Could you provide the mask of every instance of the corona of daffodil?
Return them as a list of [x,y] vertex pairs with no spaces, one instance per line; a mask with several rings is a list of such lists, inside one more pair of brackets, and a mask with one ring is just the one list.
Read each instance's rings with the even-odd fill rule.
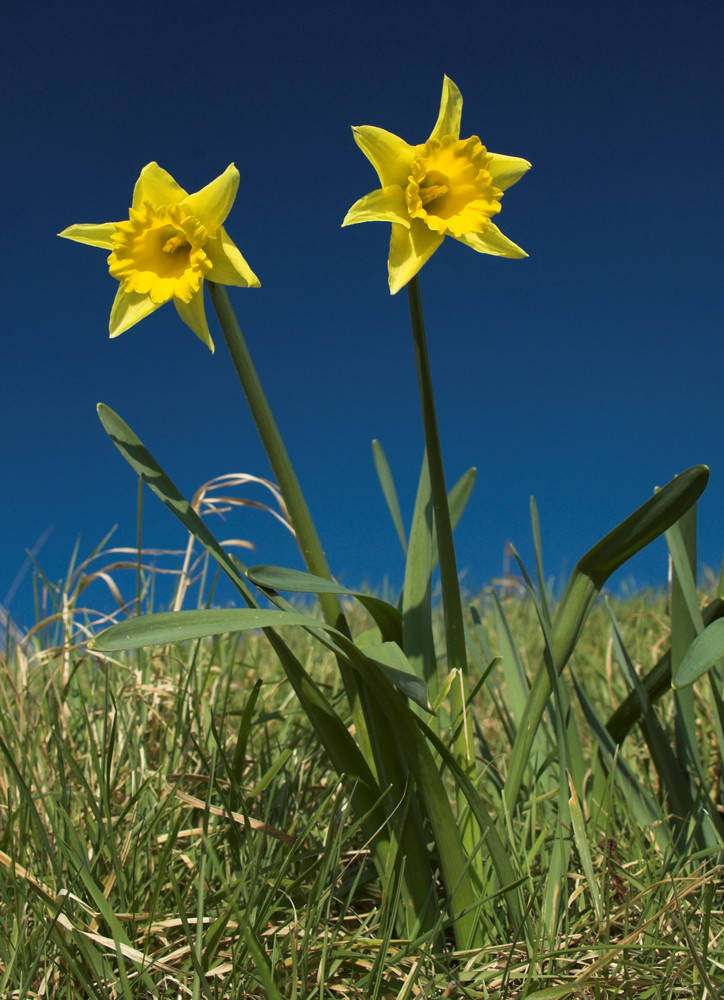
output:
[[110,316],[110,337],[117,337],[171,299],[180,317],[210,349],[214,350],[205,315],[203,300],[204,277],[219,284],[259,288],[260,282],[224,229],[223,224],[233,204],[239,184],[239,172],[233,164],[211,183],[190,195],[158,163],[152,162],[143,168],[135,186],[128,220],[115,223],[73,225],[62,231],[59,236],[111,250],[108,260],[110,274],[120,282]]
[[388,265],[390,290],[393,295],[409,282],[441,244],[445,236],[451,236],[478,252],[513,258],[527,257],[526,252],[507,238],[490,219],[500,211],[503,192],[519,180],[532,164],[521,158],[489,153],[476,135],[462,141],[459,137],[463,97],[454,82],[445,76],[438,119],[427,142],[414,147],[392,133],[371,125],[353,128],[355,140],[377,171],[382,186],[356,202],[347,213],[343,225],[372,221],[391,222],[392,228]]

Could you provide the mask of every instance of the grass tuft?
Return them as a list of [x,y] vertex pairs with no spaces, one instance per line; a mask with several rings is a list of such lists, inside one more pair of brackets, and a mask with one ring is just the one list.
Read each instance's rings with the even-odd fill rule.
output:
[[[335,776],[264,635],[253,632],[113,655],[90,655],[86,639],[109,619],[86,604],[88,589],[110,593],[119,609],[127,609],[117,577],[125,570],[139,572],[147,609],[153,593],[153,567],[136,557],[120,560],[117,549],[100,571],[87,559],[55,587],[39,576],[43,614],[26,636],[7,630],[0,675],[0,996],[9,1000],[32,998],[145,1000],[149,998],[333,998],[403,1000],[413,997],[513,998],[718,996],[724,987],[724,860],[718,848],[702,846],[693,829],[677,831],[687,842],[659,835],[667,826],[666,793],[638,724],[623,739],[617,753],[656,815],[644,824],[615,759],[605,754],[576,697],[560,688],[532,749],[534,781],[514,815],[507,815],[501,793],[528,680],[544,648],[533,600],[505,581],[467,606],[466,625],[475,671],[471,674],[476,754],[483,763],[478,789],[514,848],[533,939],[509,935],[502,890],[488,871],[476,906],[488,945],[465,953],[439,947],[451,938],[448,914],[442,912],[434,930],[412,940],[396,938],[401,885],[392,878],[381,890],[360,817],[351,811],[352,782]],[[596,606],[576,650],[572,669],[591,709],[605,722],[630,694],[621,648],[639,676],[649,674],[669,646],[668,616],[664,595],[640,593],[612,602],[619,638],[605,606]],[[292,649],[340,714],[346,705],[334,656],[302,631],[288,633]],[[703,683],[694,696],[701,723],[701,751],[714,803],[723,811],[721,763],[714,736],[716,709]],[[582,780],[569,783],[549,747],[562,740],[582,753]],[[657,722],[672,741],[677,718],[670,693],[657,701]],[[362,608],[348,614],[356,634],[372,626]],[[183,599],[203,604],[182,573]]]

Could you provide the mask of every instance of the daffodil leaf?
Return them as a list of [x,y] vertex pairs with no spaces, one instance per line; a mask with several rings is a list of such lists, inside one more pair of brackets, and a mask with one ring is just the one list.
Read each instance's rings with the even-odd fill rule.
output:
[[[331,627],[306,614],[282,610],[249,608],[251,609],[208,609],[159,613],[136,617],[110,627],[89,641],[88,648],[94,652],[114,652],[267,628],[301,627],[327,632],[340,643],[340,648],[349,658],[352,643]],[[425,709],[430,710],[426,686],[412,671],[397,642],[384,642],[364,649],[362,659],[350,658],[350,662],[356,669],[364,671],[366,661],[373,661],[395,688]]]
[[260,565],[247,570],[247,578],[256,586],[275,591],[289,591],[299,593],[333,593],[351,596],[358,600],[367,610],[379,628],[384,639],[400,644],[402,640],[402,619],[399,610],[383,600],[364,593],[346,588],[330,580],[297,570],[274,566]]
[[140,648],[257,629],[290,626],[323,627],[319,621],[305,614],[269,609],[206,609],[189,611],[165,612],[136,617],[110,627],[88,642],[92,651],[109,652]]
[[208,551],[245,599],[251,599],[251,593],[245,579],[240,574],[235,564],[223,549],[205,523],[148,451],[129,426],[109,407],[101,403],[97,407],[100,420],[107,434],[129,464],[181,523]]
[[[570,578],[552,623],[550,657],[557,671],[561,672],[567,664],[596,598],[607,579],[630,558],[670,527],[699,499],[708,482],[709,472],[707,466],[694,466],[673,479],[610,532],[579,560]],[[528,763],[531,748],[551,690],[549,671],[542,664],[534,678],[511,754],[505,788],[506,800],[510,809],[515,807],[521,788],[524,771]]]
[[717,619],[707,626],[692,642],[672,678],[672,688],[680,689],[692,684],[705,674],[724,657],[724,619]]
[[432,712],[425,683],[415,674],[411,665],[399,645],[394,642],[384,642],[379,644],[367,646],[364,650],[366,656],[374,660],[380,667],[385,675],[395,688],[428,712]]
[[373,440],[372,444],[373,458],[379,481],[404,553],[407,554],[407,542],[397,493],[391,470],[383,448],[379,441]]

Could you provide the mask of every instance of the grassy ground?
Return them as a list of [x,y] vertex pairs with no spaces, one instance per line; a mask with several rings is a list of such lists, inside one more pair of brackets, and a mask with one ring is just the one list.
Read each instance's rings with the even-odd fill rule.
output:
[[[645,825],[602,762],[594,737],[583,737],[589,794],[571,804],[579,829],[562,828],[558,816],[560,772],[547,771],[548,761],[530,762],[545,779],[532,781],[522,809],[507,818],[536,934],[534,945],[504,931],[499,895],[479,902],[490,945],[470,955],[441,950],[430,940],[395,939],[395,891],[383,893],[349,805],[349,784],[330,769],[263,635],[253,634],[92,658],[83,645],[98,617],[80,611],[80,594],[91,570],[56,589],[46,584],[47,615],[20,644],[7,634],[0,667],[0,990],[2,998],[245,998],[566,997],[699,997],[724,995],[724,867],[720,850],[691,839],[674,850],[657,834],[657,820]],[[502,782],[515,721],[508,706],[511,655],[528,671],[540,655],[541,641],[533,605],[519,590],[502,589],[499,609],[484,594],[467,614],[483,664],[497,652],[504,655],[474,699],[479,753],[486,763],[480,791],[493,793]],[[610,616],[603,605],[595,610],[575,654],[574,673],[601,717],[607,718],[629,693],[612,644]],[[650,671],[668,645],[668,619],[663,595],[635,594],[614,606],[628,653],[641,674]],[[661,803],[661,789],[647,744],[636,726],[620,748],[639,786]],[[307,669],[334,699],[339,685],[335,663],[301,633],[287,637]],[[721,762],[713,739],[712,705],[697,692],[703,751],[714,799],[722,809]],[[671,709],[665,696],[659,707],[661,722],[671,734]],[[504,621],[515,641],[506,647]],[[569,861],[556,867],[567,844]],[[359,612],[358,630],[369,625]]]

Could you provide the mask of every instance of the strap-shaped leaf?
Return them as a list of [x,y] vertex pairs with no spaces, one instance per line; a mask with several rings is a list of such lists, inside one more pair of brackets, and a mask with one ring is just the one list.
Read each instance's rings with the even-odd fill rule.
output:
[[[289,627],[294,626],[327,632],[332,636],[334,649],[350,660],[350,647],[355,648],[352,641],[332,627],[306,614],[283,610],[250,608],[246,609],[204,609],[174,612],[165,612],[136,617],[110,627],[89,641],[88,646],[91,651],[110,652],[176,642],[256,629]],[[429,710],[427,690],[423,682],[412,672],[401,650],[394,644],[384,644],[396,646],[400,654],[396,657],[387,649],[376,647],[364,651],[365,658],[374,661],[395,688],[424,708]]]
[[428,464],[425,454],[421,468],[411,526],[405,568],[402,597],[403,648],[415,671],[430,687],[433,699],[437,699],[439,683],[433,628],[432,603],[433,544],[434,528]]
[[[553,620],[550,651],[555,668],[560,672],[566,666],[597,596],[608,578],[630,558],[674,524],[699,498],[705,489],[709,475],[708,467],[699,465],[690,468],[667,484],[607,535],[581,558],[574,569]],[[532,745],[551,690],[550,679],[546,666],[542,664],[535,675],[512,752],[505,789],[506,800],[511,811],[515,808]]]
[[259,565],[249,569],[246,574],[247,578],[257,586],[274,591],[287,591],[299,593],[331,593],[351,596],[358,600],[367,610],[379,628],[385,641],[392,641],[401,644],[402,638],[402,619],[398,609],[386,602],[371,595],[347,588],[331,580],[298,570],[268,565]]
[[407,542],[397,493],[390,467],[385,453],[379,440],[372,440],[373,458],[378,477],[391,517],[405,554],[407,553]]
[[254,603],[247,583],[235,564],[219,544],[207,526],[131,429],[118,414],[101,402],[97,408],[99,417],[106,432],[128,463],[187,529],[213,557],[240,592],[250,603]]
[[[637,722],[641,713],[639,701],[635,691],[631,691],[607,721],[606,727],[614,742],[618,744],[622,743],[626,735]],[[668,650],[642,680],[648,698],[653,704],[671,688],[671,656]],[[702,616],[705,627],[716,620],[724,617],[724,600],[716,598],[702,608]]]
[[724,619],[719,618],[712,622],[695,638],[675,672],[672,681],[672,688],[679,689],[692,684],[705,674],[720,660],[724,657]]

